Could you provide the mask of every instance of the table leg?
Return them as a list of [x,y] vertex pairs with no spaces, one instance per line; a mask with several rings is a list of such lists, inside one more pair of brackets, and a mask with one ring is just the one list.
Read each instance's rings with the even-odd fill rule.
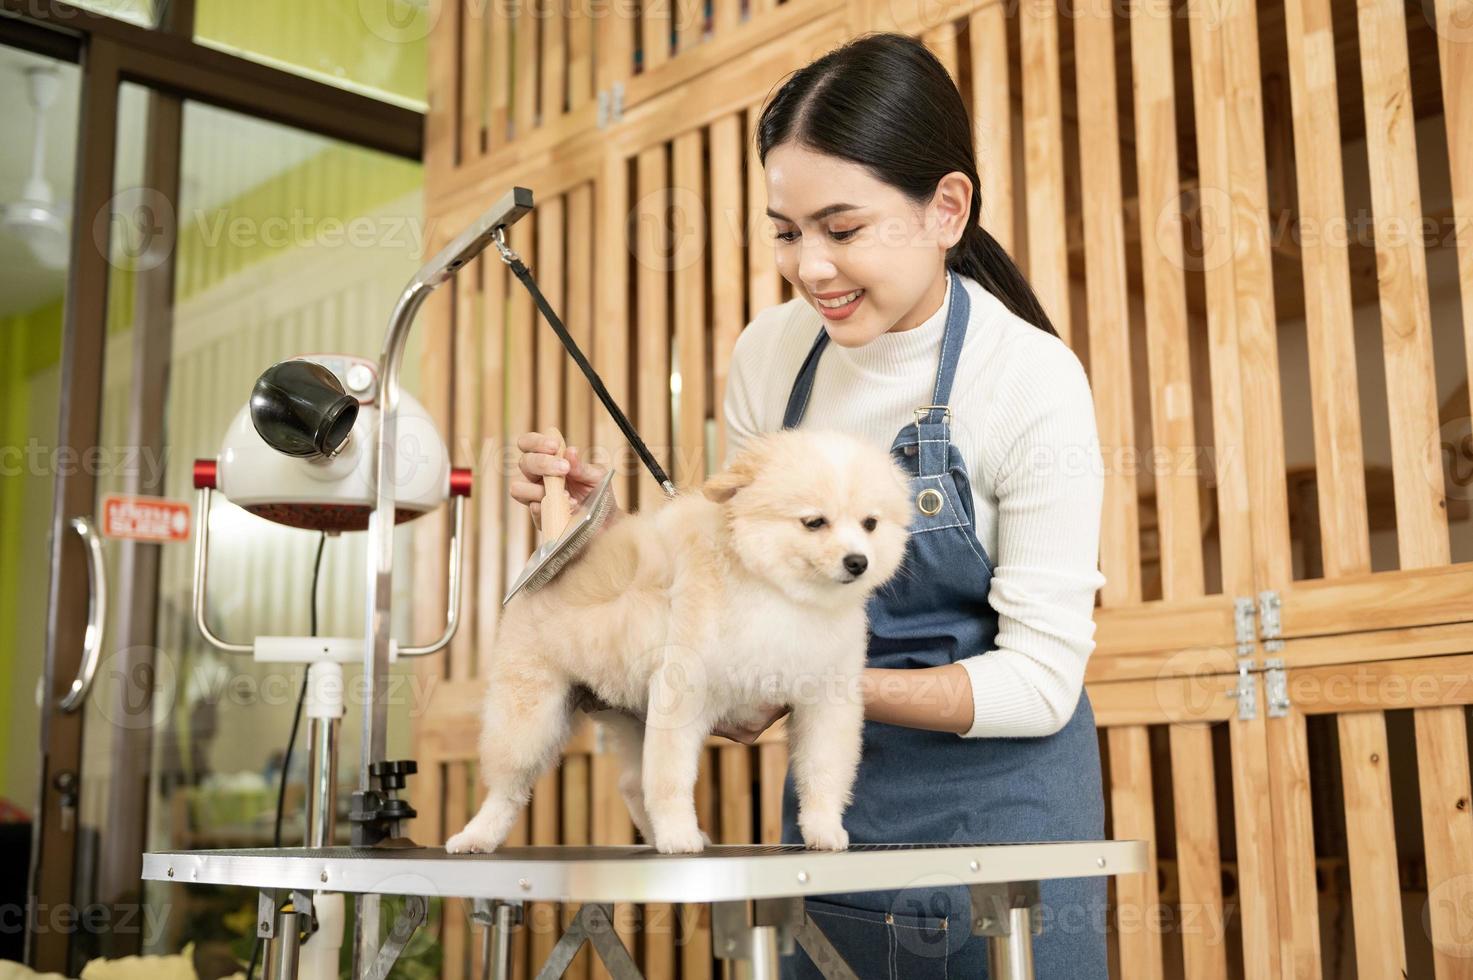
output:
[[522,908],[520,903],[509,903],[496,900],[476,899],[473,906],[472,920],[484,928],[482,940],[486,980],[509,980],[512,974],[513,928],[521,923]]
[[296,980],[300,953],[300,933],[299,912],[283,910],[277,912],[275,936],[267,940],[265,969],[263,975],[268,980]]
[[1012,882],[970,886],[972,905],[972,934],[988,937],[989,980],[1035,980],[1031,941],[1034,931],[1033,909],[1039,905],[1038,882]]

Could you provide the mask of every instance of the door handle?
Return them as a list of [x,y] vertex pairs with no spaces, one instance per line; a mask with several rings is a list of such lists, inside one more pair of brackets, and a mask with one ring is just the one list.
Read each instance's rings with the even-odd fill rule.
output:
[[87,627],[84,637],[82,662],[69,690],[59,701],[60,710],[71,714],[82,705],[94,679],[102,643],[102,635],[107,619],[107,594],[106,571],[100,537],[90,519],[81,516],[71,518],[70,527],[81,536],[87,549],[89,594]]

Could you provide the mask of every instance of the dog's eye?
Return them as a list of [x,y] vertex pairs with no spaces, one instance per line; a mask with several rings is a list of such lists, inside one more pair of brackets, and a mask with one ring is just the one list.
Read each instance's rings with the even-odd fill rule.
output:
[[865,531],[870,532],[874,531],[877,525],[877,519],[871,516],[864,519],[862,526]]
[[810,530],[817,530],[823,527],[827,524],[826,518],[820,516],[802,520],[803,525]]

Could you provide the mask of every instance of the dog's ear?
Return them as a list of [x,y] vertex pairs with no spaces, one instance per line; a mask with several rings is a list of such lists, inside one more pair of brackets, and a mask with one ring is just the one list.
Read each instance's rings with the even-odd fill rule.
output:
[[733,458],[728,468],[709,477],[702,486],[702,492],[709,500],[719,503],[724,503],[729,500],[742,488],[751,484],[755,478],[757,470],[757,455],[748,451],[740,453]]

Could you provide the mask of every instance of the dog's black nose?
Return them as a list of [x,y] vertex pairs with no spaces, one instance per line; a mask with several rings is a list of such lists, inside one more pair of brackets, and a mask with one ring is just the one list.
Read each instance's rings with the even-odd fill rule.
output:
[[843,564],[846,570],[852,575],[857,576],[861,574],[866,570],[868,563],[867,557],[861,554],[856,553],[845,556],[843,560]]

